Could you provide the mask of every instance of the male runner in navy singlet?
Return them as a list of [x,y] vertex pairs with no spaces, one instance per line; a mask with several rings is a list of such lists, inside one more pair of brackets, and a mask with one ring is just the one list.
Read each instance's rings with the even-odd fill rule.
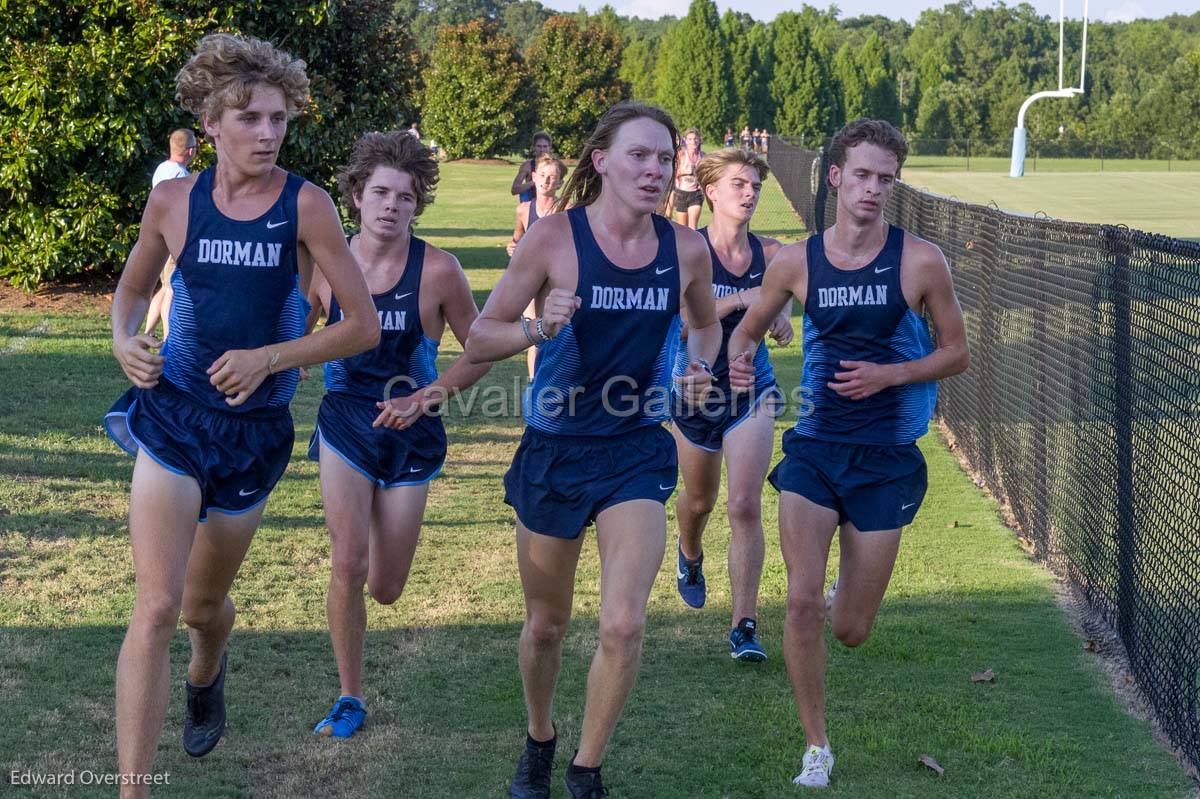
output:
[[[511,797],[548,797],[556,740],[551,706],[561,661],[561,645],[571,613],[575,571],[586,526],[595,522],[602,569],[599,645],[590,670],[579,747],[567,770],[566,785],[572,798],[605,795],[599,769],[606,746],[633,685],[639,667],[648,596],[665,552],[665,504],[677,481],[675,445],[661,423],[668,417],[670,373],[682,305],[692,325],[688,343],[692,363],[677,383],[689,400],[698,400],[711,385],[711,362],[719,350],[721,332],[712,297],[709,249],[700,234],[653,214],[670,183],[678,133],[668,114],[649,106],[624,102],[607,110],[585,145],[561,201],[570,211],[545,217],[529,230],[470,333],[466,352],[473,361],[496,361],[538,343],[536,370],[525,412],[526,430],[505,480],[505,500],[516,509],[518,559],[527,610],[518,651],[528,716],[527,741],[510,788]],[[531,321],[520,315],[533,297],[540,315]]]
[[[672,402],[672,431],[677,443],[683,486],[675,501],[680,543],[677,552],[677,588],[686,605],[698,608],[706,603],[701,537],[716,503],[721,480],[722,453],[728,470],[728,515],[731,533],[728,563],[732,602],[732,621],[729,636],[730,656],[742,662],[763,662],[767,656],[758,639],[756,607],[764,554],[761,508],[762,489],[773,450],[774,421],[783,403],[764,341],[756,350],[753,361],[757,375],[751,391],[734,393],[730,390],[727,362],[723,351],[714,364],[715,389],[699,404]],[[755,154],[737,147],[709,153],[697,168],[697,180],[713,215],[709,225],[700,231],[708,243],[713,263],[713,291],[725,343],[749,306],[756,302],[768,263],[782,246],[777,240],[748,232],[769,167]],[[769,333],[783,347],[793,340],[789,302],[773,321]],[[676,374],[682,374],[687,368],[686,352],[676,362]]]
[[[828,180],[837,191],[837,224],[825,231],[781,250],[767,271],[757,304],[751,306],[728,343],[732,387],[749,391],[756,381],[752,353],[780,309],[793,297],[804,305],[802,386],[808,398],[795,427],[783,436],[784,457],[768,478],[780,494],[780,540],[789,579],[784,649],[790,679],[808,743],[796,785],[826,787],[835,762],[826,731],[824,685],[826,654],[823,631],[827,610],[823,583],[832,536],[841,527],[839,575],[830,591],[832,632],[845,645],[855,647],[867,640],[891,575],[904,526],[914,518],[927,488],[925,461],[915,443],[927,430],[936,400],[936,381],[964,371],[970,363],[964,326],[946,258],[936,246],[886,222],[882,214],[908,151],[903,135],[887,121],[862,119],[849,123],[832,139]],[[931,317],[938,340],[933,347],[922,315]]]
[[[344,240],[337,212],[328,193],[275,165],[289,122],[308,100],[305,64],[259,40],[218,33],[204,38],[176,78],[178,101],[197,117],[216,151],[216,164],[201,173],[160,183],[149,196],[137,241],[122,272],[112,308],[113,350],[134,386],[104,419],[109,434],[136,458],[131,489],[129,523],[136,580],[135,606],[117,665],[116,714],[119,771],[125,776],[150,773],[169,699],[169,645],[182,611],[192,645],[183,740],[187,753],[198,758],[215,747],[225,727],[226,644],[236,614],[228,592],[260,520],[266,500],[290,459],[294,433],[288,405],[298,382],[298,367],[359,352],[377,343],[380,329],[364,281]],[[345,324],[305,336],[306,294],[313,258],[343,303]],[[168,339],[162,345],[149,335],[138,335],[160,268],[169,255],[176,257]],[[121,796],[146,796],[148,785],[123,782]]]
[[[432,202],[439,169],[432,152],[406,131],[367,133],[356,142],[350,162],[338,174],[343,201],[362,229],[349,243],[370,289],[381,328],[381,342],[370,351],[326,363],[324,371],[327,393],[321,404],[308,456],[319,460],[321,492],[332,543],[332,568],[327,604],[328,622],[341,682],[341,694],[313,731],[330,737],[349,738],[366,720],[362,683],[363,638],[366,625],[364,584],[377,602],[390,605],[400,597],[412,563],[428,497],[429,482],[441,470],[448,446],[439,410],[448,395],[471,386],[491,368],[458,357],[440,378],[436,368],[437,351],[447,323],[461,344],[478,312],[465,274],[454,256],[412,235],[412,221]],[[320,275],[314,275],[310,296],[327,318],[327,328],[342,324],[340,301]]]

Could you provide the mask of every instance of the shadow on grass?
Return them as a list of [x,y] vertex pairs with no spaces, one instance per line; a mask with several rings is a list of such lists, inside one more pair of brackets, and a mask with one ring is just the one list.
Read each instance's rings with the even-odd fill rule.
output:
[[[831,796],[878,797],[1185,796],[1187,782],[1169,756],[1150,743],[1145,726],[1118,711],[1044,588],[1023,591],[900,597],[886,601],[873,638],[856,651],[831,643],[828,691],[830,737],[840,758]],[[173,641],[171,705],[155,768],[173,775],[162,796],[337,796],[494,797],[502,795],[524,737],[524,704],[515,659],[520,624],[512,622],[373,629],[366,636],[364,661],[369,726],[349,742],[315,738],[310,730],[339,692],[336,670],[325,630],[236,631],[231,641],[227,691],[231,724],[225,742],[203,762],[188,759],[178,746],[187,640],[179,633]],[[605,775],[615,797],[789,797],[803,744],[780,648],[783,606],[775,600],[760,607],[760,628],[771,660],[761,666],[733,663],[726,654],[727,606],[682,613],[666,580],[660,580],[652,601],[640,678],[607,755]],[[112,674],[123,631],[118,625],[59,629],[0,627],[0,671],[10,723],[0,726],[5,775],[13,768],[113,770]],[[598,638],[596,617],[580,612],[566,635],[555,717],[560,739],[558,780],[578,739],[586,674]],[[947,769],[941,779],[916,764],[927,753]],[[975,685],[970,674],[992,668],[997,681]],[[584,601],[594,606],[594,587]]]

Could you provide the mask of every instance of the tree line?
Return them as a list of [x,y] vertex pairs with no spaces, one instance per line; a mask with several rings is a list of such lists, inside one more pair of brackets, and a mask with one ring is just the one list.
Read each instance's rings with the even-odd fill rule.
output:
[[[195,125],[173,102],[173,77],[200,36],[215,30],[239,31],[272,40],[309,63],[313,101],[291,128],[281,163],[327,187],[358,133],[418,124],[451,157],[489,157],[524,150],[534,129],[550,131],[560,154],[572,157],[604,108],[626,97],[660,104],[684,126],[698,126],[710,142],[746,125],[817,143],[850,118],[876,115],[896,122],[912,138],[1008,141],[1023,98],[1057,81],[1057,25],[1027,5],[977,7],[967,1],[924,12],[915,24],[872,15],[847,19],[806,6],[763,23],[733,10],[720,14],[713,0],[692,0],[686,17],[649,20],[618,15],[608,6],[595,13],[557,14],[534,0],[74,0],[28,0],[0,14],[0,276],[22,285],[115,268],[131,247],[154,165],[164,156],[166,134],[174,127]],[[1044,100],[1033,107],[1026,120],[1033,141],[1146,141],[1153,147],[1171,146],[1176,157],[1200,157],[1194,123],[1200,114],[1200,18],[1199,14],[1121,24],[1094,23],[1089,27],[1087,93],[1075,100]],[[1067,24],[1067,82],[1076,83],[1081,24]]]

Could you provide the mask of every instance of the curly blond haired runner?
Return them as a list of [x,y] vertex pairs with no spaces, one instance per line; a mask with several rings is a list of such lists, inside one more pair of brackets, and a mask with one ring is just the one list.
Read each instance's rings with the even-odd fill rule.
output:
[[[204,757],[220,743],[228,721],[225,700],[228,639],[238,612],[229,592],[272,492],[290,460],[296,430],[288,408],[305,365],[349,357],[375,346],[380,336],[380,322],[363,277],[345,239],[337,209],[326,191],[277,165],[289,121],[307,104],[309,84],[304,63],[260,40],[219,33],[202,39],[177,76],[177,100],[198,118],[216,153],[212,165],[198,173],[159,182],[150,193],[134,245],[122,270],[112,303],[113,352],[132,385],[105,416],[105,428],[118,446],[137,459],[130,490],[129,525],[137,591],[116,671],[115,725],[122,799],[145,799],[151,783],[137,779],[152,773],[170,697],[171,641],[182,618],[189,631],[191,654],[186,673],[181,744],[190,757]],[[169,340],[138,333],[162,265],[174,256]],[[338,323],[307,334],[304,288],[319,274],[339,300]]]
[[176,76],[176,99],[180,106],[194,115],[201,121],[218,119],[225,107],[244,108],[250,101],[253,85],[263,83],[279,87],[283,92],[290,119],[299,114],[309,100],[309,79],[306,73],[306,63],[260,39],[224,33],[207,35],[200,41],[194,54]]
[[355,199],[361,200],[364,187],[377,167],[387,167],[410,174],[416,201],[414,218],[420,216],[424,209],[433,202],[436,186],[439,180],[438,164],[432,150],[422,144],[406,131],[367,132],[355,142],[349,162],[340,169],[337,176],[338,186],[345,207],[355,222],[360,221],[361,215]]

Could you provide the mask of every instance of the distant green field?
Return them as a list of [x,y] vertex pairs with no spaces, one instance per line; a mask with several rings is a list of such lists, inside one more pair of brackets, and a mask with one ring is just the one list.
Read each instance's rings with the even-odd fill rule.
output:
[[944,171],[906,165],[903,178],[912,185],[963,201],[981,204],[993,203],[1002,209],[1031,214],[1039,213],[1066,220],[1125,225],[1131,228],[1183,238],[1200,239],[1200,172],[1027,172],[1023,178],[1014,179],[1003,173]]
[[[1025,168],[1026,174],[1041,172],[1200,172],[1200,160],[1108,158],[1041,158],[1030,156],[1026,159]],[[927,169],[947,171],[996,172],[1008,175],[1010,167],[1010,157],[981,157],[961,155],[911,155],[905,163],[908,169]]]

